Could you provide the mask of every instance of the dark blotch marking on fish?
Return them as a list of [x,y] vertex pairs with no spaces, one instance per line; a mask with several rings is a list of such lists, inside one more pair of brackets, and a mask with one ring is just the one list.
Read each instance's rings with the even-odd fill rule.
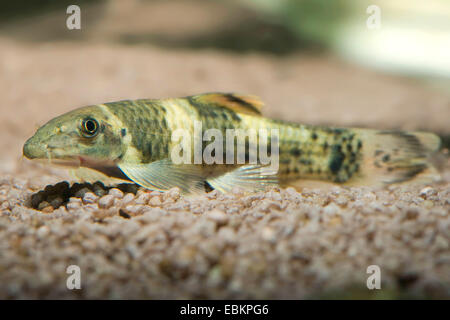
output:
[[346,173],[350,174],[350,170],[351,172],[349,164],[345,164],[343,167],[343,169]]
[[126,128],[122,128],[121,131],[121,136],[124,137],[125,137],[125,136],[127,132]]
[[210,113],[211,116],[215,118],[219,116],[214,110],[211,110]]
[[146,158],[150,158],[152,153],[152,142],[150,141],[148,141],[145,147],[142,151],[142,153]]
[[384,153],[383,152],[382,150],[376,150],[374,154],[374,156],[378,156]]
[[293,149],[290,151],[291,155],[292,155],[296,157],[297,157],[301,156],[302,152],[300,149]]
[[[164,146],[170,144],[171,137],[171,133],[167,126],[164,119],[166,111],[157,101],[148,99],[141,99],[139,100],[128,100],[110,103],[105,104],[114,115],[120,118],[126,128],[125,135],[131,134],[132,145],[141,152],[144,157],[141,161],[148,162],[157,160],[161,157],[165,157],[168,154],[159,154],[159,151],[168,150],[168,148],[157,148],[148,146],[149,141],[156,142]],[[122,138],[124,132],[121,130]],[[158,153],[153,152],[158,149]]]
[[161,126],[161,128],[164,121],[159,121],[156,119],[154,119],[149,121],[147,120],[146,122],[151,124],[151,128],[156,131],[157,130],[161,129],[157,127]]
[[160,145],[158,141],[156,140],[155,140],[152,145],[149,141],[149,146],[150,154],[150,156],[152,152],[156,154],[159,150]]
[[312,140],[317,140],[318,136],[316,132],[313,132],[311,135]]
[[349,161],[350,163],[354,163],[356,160],[356,154],[355,152],[351,152]]
[[382,161],[384,162],[388,162],[390,160],[390,156],[391,155],[387,154],[383,156]]
[[[230,117],[234,122],[241,122],[241,118],[239,117],[237,113],[222,106],[222,112],[219,114],[214,111],[208,104],[204,104],[195,99],[195,97],[187,97],[189,102],[197,111],[202,120],[203,124],[206,124],[206,129],[215,128],[215,125],[207,125],[213,121],[218,121],[218,118],[222,117],[225,123]],[[255,107],[251,106],[253,109]],[[239,100],[241,99],[236,98]],[[227,116],[224,115],[227,114]]]
[[360,139],[357,144],[357,146],[358,152],[362,147],[362,142]]
[[338,129],[336,128],[332,130],[335,135],[340,135],[345,131],[342,129]]
[[308,159],[300,159],[298,162],[304,165],[311,165],[312,163],[312,161]]
[[342,152],[341,147],[340,145],[334,145],[332,151],[331,158],[329,164],[329,168],[332,173],[336,175],[338,173],[342,166],[345,156]]

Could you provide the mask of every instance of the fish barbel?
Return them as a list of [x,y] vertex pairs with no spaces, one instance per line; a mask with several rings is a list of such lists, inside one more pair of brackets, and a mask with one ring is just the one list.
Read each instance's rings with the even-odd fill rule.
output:
[[[25,157],[73,167],[74,176],[85,181],[99,180],[104,182],[131,181],[148,189],[164,191],[178,186],[185,194],[212,188],[227,192],[236,186],[248,191],[262,190],[269,186],[300,186],[302,181],[323,181],[351,185],[371,185],[397,183],[436,173],[428,157],[440,147],[440,139],[432,133],[314,126],[264,118],[261,114],[262,102],[256,97],[233,94],[209,93],[185,98],[127,100],[83,107],[54,118],[40,128],[24,145],[23,152]],[[200,124],[203,131],[212,130],[225,136],[228,129],[237,130],[236,139],[232,138],[232,162],[199,163],[194,161],[196,141],[198,146],[198,137],[195,132],[195,124]],[[260,161],[250,163],[249,151],[244,148],[245,154],[237,147],[241,144],[248,147],[255,143],[247,136],[239,143],[240,130],[268,130],[266,147],[270,156],[273,146],[270,141],[276,141],[276,170],[262,170],[268,166]],[[181,146],[172,134],[182,130],[182,138],[189,136],[187,147],[181,149],[186,161],[182,163],[173,161],[173,150]],[[230,148],[225,142],[218,142],[211,154],[224,160]],[[211,147],[200,135],[200,153]],[[254,148],[261,150],[261,139]],[[274,131],[277,135],[276,140],[271,140]],[[235,160],[240,157],[244,159],[244,163]]]

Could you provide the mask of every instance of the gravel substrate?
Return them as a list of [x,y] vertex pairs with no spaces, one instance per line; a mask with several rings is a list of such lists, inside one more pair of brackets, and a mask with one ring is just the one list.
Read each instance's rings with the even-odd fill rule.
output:
[[[162,194],[141,189],[136,194],[127,192],[128,186],[106,190],[96,185],[85,185],[69,197],[67,202],[56,209],[46,205],[41,212],[28,208],[33,197],[25,181],[4,178],[0,183],[2,214],[0,218],[0,298],[282,298],[303,298],[319,296],[337,291],[342,295],[357,292],[356,297],[371,296],[366,287],[367,267],[376,263],[382,270],[382,290],[379,297],[410,297],[449,298],[450,269],[449,234],[450,182],[428,187],[419,186],[395,187],[380,189],[335,187],[326,192],[318,189],[305,189],[300,193],[291,188],[246,195],[238,191],[225,195],[215,191],[200,197],[184,198],[176,188]],[[71,291],[66,288],[66,268],[73,263],[82,269],[82,290]],[[53,202],[47,198],[67,197],[69,183],[62,183],[45,189],[50,193],[39,195],[41,203]]]
[[[19,161],[24,141],[33,133],[34,127],[61,113],[82,105],[131,98],[179,96],[207,91],[235,91],[260,95],[268,102],[264,114],[307,123],[332,123],[336,125],[359,125],[383,128],[428,129],[449,135],[450,97],[409,80],[386,76],[349,66],[325,57],[294,56],[281,59],[255,54],[242,56],[221,54],[215,52],[165,51],[148,47],[131,47],[100,45],[49,43],[45,45],[26,45],[0,39],[0,125],[2,129],[0,161],[0,298],[267,298],[356,297],[400,298],[405,297],[450,298],[450,161],[444,156],[441,168],[443,182],[426,185],[406,185],[375,189],[370,187],[293,190],[285,189],[253,194],[235,193],[224,195],[214,191],[200,197],[182,197],[176,188],[164,194],[147,191],[128,184],[109,189],[101,184],[74,184],[63,171],[23,160]],[[81,290],[68,290],[66,268],[73,263],[81,268]],[[367,290],[367,267],[374,264],[381,267],[381,290]]]

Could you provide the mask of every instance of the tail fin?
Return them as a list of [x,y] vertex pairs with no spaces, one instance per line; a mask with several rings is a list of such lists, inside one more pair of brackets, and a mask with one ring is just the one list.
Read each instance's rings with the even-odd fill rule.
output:
[[359,133],[363,141],[363,162],[362,171],[361,182],[373,184],[385,184],[398,183],[410,180],[414,178],[414,181],[429,182],[439,178],[439,174],[430,161],[430,155],[439,149],[440,145],[440,138],[434,134],[423,132],[391,131],[380,131],[359,129]]

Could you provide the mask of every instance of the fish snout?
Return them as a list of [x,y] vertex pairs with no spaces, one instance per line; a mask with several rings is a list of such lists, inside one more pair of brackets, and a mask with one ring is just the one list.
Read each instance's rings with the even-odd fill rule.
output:
[[26,158],[31,159],[40,159],[47,158],[47,150],[46,145],[37,142],[32,137],[26,141],[23,147],[23,154]]

